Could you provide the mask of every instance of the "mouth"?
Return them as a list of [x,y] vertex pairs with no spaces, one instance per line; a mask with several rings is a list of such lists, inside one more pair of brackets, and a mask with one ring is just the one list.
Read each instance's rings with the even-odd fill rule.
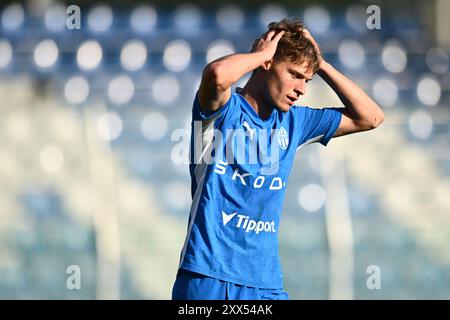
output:
[[291,105],[295,104],[295,103],[298,99],[297,97],[287,96],[287,99]]

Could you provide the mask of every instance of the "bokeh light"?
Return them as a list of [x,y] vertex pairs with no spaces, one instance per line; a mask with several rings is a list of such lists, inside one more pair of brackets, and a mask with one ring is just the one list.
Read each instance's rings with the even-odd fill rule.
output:
[[433,128],[433,121],[431,117],[427,111],[419,110],[412,113],[409,117],[408,122],[410,131],[415,137],[423,140],[429,138],[432,132]]
[[231,54],[235,53],[235,51],[234,47],[229,41],[221,39],[213,41],[208,47],[207,52],[207,59],[206,57],[207,63],[208,63],[221,57]]
[[304,17],[303,19],[310,32],[318,34],[323,33],[327,31],[330,25],[331,21],[330,15],[326,9],[320,6],[312,6],[307,8],[304,12]]
[[383,78],[376,81],[373,86],[373,94],[375,99],[380,105],[388,107],[392,106],[397,102],[398,98],[398,89],[396,83],[389,79]]
[[229,5],[219,9],[216,16],[217,23],[222,30],[226,32],[235,32],[240,31],[244,23],[245,17],[244,11],[238,7],[233,5]]
[[285,8],[280,5],[273,3],[272,4],[268,4],[264,6],[261,10],[259,16],[262,29],[266,29],[267,25],[272,22],[280,20],[287,17],[289,15],[288,14]]
[[22,25],[24,21],[25,14],[22,5],[18,3],[12,3],[5,7],[1,16],[1,20],[2,26],[5,30],[12,31],[18,30]]
[[170,104],[174,102],[178,99],[180,92],[180,85],[178,79],[174,76],[170,74],[162,74],[155,79],[152,85],[151,91],[154,99],[159,103],[166,105]]
[[198,31],[201,25],[202,21],[202,14],[199,8],[194,5],[189,3],[179,5],[174,12],[174,24],[180,32],[187,33]]
[[111,27],[113,20],[113,13],[111,7],[107,5],[98,5],[90,10],[87,18],[87,22],[89,29],[97,33],[102,33],[106,31]]
[[80,45],[77,51],[77,62],[80,68],[87,71],[97,68],[100,63],[102,59],[102,49],[99,43],[95,40],[88,40]]
[[141,123],[141,132],[144,137],[149,140],[153,140],[153,141],[162,139],[165,135],[167,131],[168,127],[168,122],[166,118],[162,113],[158,112],[151,112],[146,115],[143,119]]
[[34,53],[34,60],[36,65],[41,68],[49,68],[53,66],[56,62],[58,58],[59,52],[58,48],[54,41],[50,39],[46,39],[41,41],[35,48]]
[[431,75],[427,75],[422,77],[419,81],[417,85],[417,96],[421,102],[428,106],[432,106],[436,105],[439,101],[441,96],[441,87],[439,83],[435,77]]
[[134,84],[132,79],[128,76],[122,75],[123,76],[118,76],[112,79],[108,87],[108,96],[111,102],[120,105],[124,104],[130,101],[134,94]]
[[301,188],[299,192],[298,199],[300,206],[306,210],[306,211],[313,212],[320,210],[323,206],[326,200],[325,192],[321,186],[317,184],[309,184]]
[[111,141],[116,139],[120,136],[123,127],[121,118],[118,114],[111,112],[104,114],[100,116],[97,122],[97,131],[99,138],[105,141]]
[[123,47],[121,51],[120,57],[120,61],[123,68],[129,71],[135,71],[141,69],[144,65],[146,61],[147,57],[147,49],[143,41],[139,40],[129,40]]
[[359,4],[355,4],[349,6],[346,11],[346,20],[348,25],[354,30],[359,32],[363,32],[367,30],[366,24],[367,18],[366,8],[363,5]]
[[447,73],[449,66],[449,57],[446,51],[441,48],[433,47],[427,52],[426,57],[426,63],[429,69],[433,72],[437,74],[443,74]]
[[134,9],[130,17],[130,24],[132,28],[136,31],[140,33],[146,33],[154,29],[157,22],[157,14],[156,10],[152,7],[148,5],[143,5]]
[[338,50],[339,58],[341,62],[345,66],[350,69],[357,69],[361,68],[365,60],[365,51],[361,44],[356,40],[344,40],[340,45]]
[[396,40],[390,40],[385,43],[382,52],[382,62],[385,68],[390,72],[394,73],[398,73],[403,72],[406,66],[407,62],[407,56],[405,50],[401,44]]
[[79,104],[84,102],[87,98],[89,94],[90,88],[89,84],[85,78],[81,76],[76,76],[69,79],[66,83],[64,89],[64,93],[66,101],[72,104]]
[[45,18],[44,19],[46,28],[51,31],[55,32],[62,31],[66,26],[66,9],[64,6],[60,5],[54,5],[47,10],[45,14]]
[[13,54],[13,51],[9,41],[3,39],[1,40],[0,41],[0,68],[6,68],[11,62]]
[[185,70],[189,65],[191,58],[191,48],[189,43],[183,40],[174,40],[167,45],[164,51],[163,58],[163,62],[166,68],[170,70],[175,72],[179,72]]

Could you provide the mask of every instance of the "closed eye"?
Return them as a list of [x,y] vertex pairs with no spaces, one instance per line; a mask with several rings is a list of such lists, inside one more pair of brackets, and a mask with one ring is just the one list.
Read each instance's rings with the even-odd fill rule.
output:
[[[293,79],[305,79],[305,76],[302,74],[295,71],[289,71],[290,74]],[[306,79],[305,83],[310,83],[308,82],[312,80],[313,79]]]

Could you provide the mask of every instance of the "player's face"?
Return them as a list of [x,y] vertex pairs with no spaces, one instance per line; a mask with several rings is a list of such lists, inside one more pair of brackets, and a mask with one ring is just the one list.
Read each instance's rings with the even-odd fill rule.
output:
[[298,100],[300,96],[306,94],[306,84],[313,78],[313,73],[308,68],[308,63],[297,64],[286,60],[281,61],[275,61],[266,72],[265,85],[265,94],[270,103],[280,110],[284,112],[288,111],[293,104]]

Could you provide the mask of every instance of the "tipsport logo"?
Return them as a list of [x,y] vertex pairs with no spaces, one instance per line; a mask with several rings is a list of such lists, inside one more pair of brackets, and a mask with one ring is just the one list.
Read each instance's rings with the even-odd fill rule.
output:
[[245,230],[246,233],[253,232],[256,234],[263,232],[275,233],[276,232],[274,219],[270,222],[266,221],[257,221],[252,219],[248,216],[243,215],[236,212],[228,214],[222,211],[222,218],[223,226],[226,226],[237,214],[237,219],[233,219],[236,221],[235,227],[241,229]]

